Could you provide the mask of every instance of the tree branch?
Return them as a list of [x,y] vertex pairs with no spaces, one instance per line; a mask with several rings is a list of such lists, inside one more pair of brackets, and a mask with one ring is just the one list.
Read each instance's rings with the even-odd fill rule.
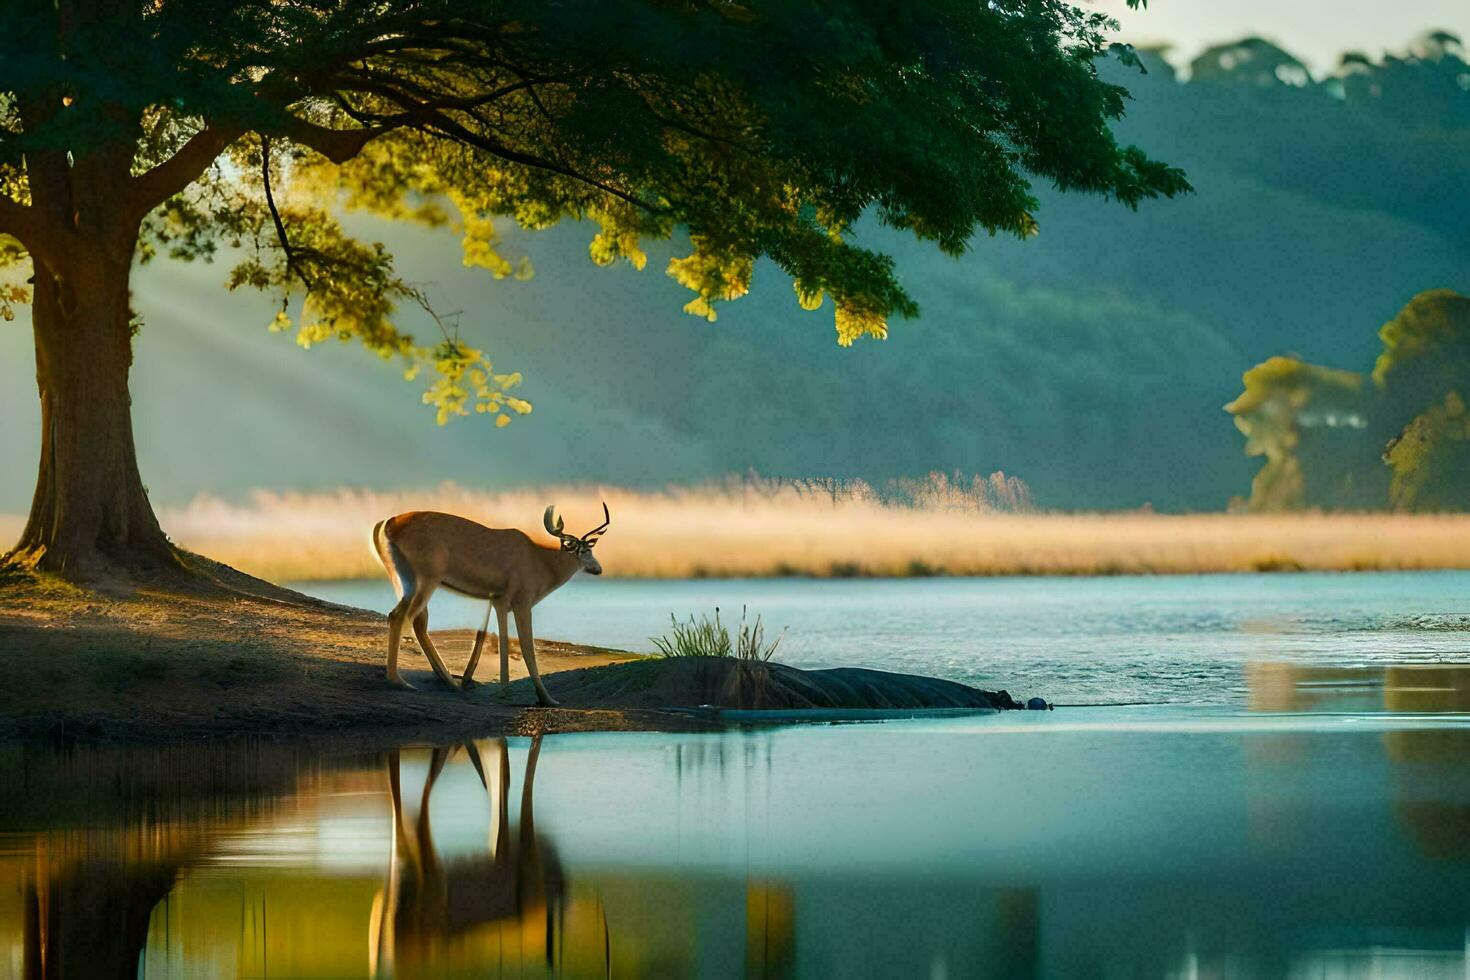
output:
[[242,135],[242,130],[225,125],[207,126],[193,136],[170,158],[132,179],[127,206],[131,215],[139,219],[171,197],[181,192],[197,179],[229,145]]
[[334,88],[379,95],[406,107],[443,110],[467,110],[477,108],[524,90],[529,90],[534,98],[534,86],[571,82],[575,76],[568,75],[522,76],[520,80],[500,86],[487,92],[465,97],[450,96],[413,83],[409,79],[381,77],[366,69],[343,72],[328,81]]
[[485,151],[507,161],[565,176],[620,199],[642,210],[652,213],[665,213],[668,209],[660,207],[637,196],[577,170],[566,164],[512,148],[489,136],[472,131],[441,113],[430,110],[423,128],[433,129],[462,143]]
[[20,239],[31,222],[30,208],[15,201],[0,193],[0,234],[5,234]]
[[377,95],[403,106],[403,112],[390,115],[382,115],[354,109],[338,94],[339,106],[353,118],[374,123],[370,130],[374,135],[411,125],[425,132],[435,130],[442,136],[485,151],[508,161],[562,175],[616,197],[642,210],[652,213],[663,213],[667,210],[558,161],[512,148],[497,139],[470,129],[446,114],[446,110],[471,112],[477,107],[514,92],[528,90],[534,99],[534,86],[546,82],[564,81],[567,76],[529,76],[518,72],[522,79],[481,96],[432,102],[420,99],[366,73],[337,77],[342,87]]
[[278,241],[283,253],[286,266],[286,279],[293,273],[299,278],[309,294],[315,287],[311,279],[300,266],[275,200],[272,188],[272,180],[270,160],[271,140],[269,136],[261,136],[261,172],[265,199]]
[[54,258],[60,251],[58,237],[49,225],[44,214],[33,206],[23,205],[0,193],[0,236],[9,236],[20,242],[29,253],[44,260]]
[[521,91],[530,91],[534,99],[534,85],[566,80],[559,76],[534,76],[517,71],[520,80],[477,96],[420,101],[362,72],[343,77],[344,87],[378,94],[402,105],[404,112],[381,117],[348,112],[356,118],[371,119],[371,124],[352,129],[337,129],[310,122],[283,109],[280,125],[247,127],[223,123],[207,124],[168,159],[131,180],[126,207],[130,216],[138,219],[192,184],[231,143],[252,129],[264,137],[279,136],[318,152],[336,165],[354,158],[371,140],[409,125],[423,130],[436,130],[442,135],[482,149],[508,161],[561,174],[619,198],[643,210],[656,212],[664,209],[559,162],[514,149],[489,136],[474,132],[445,114],[445,110],[469,110]]
[[[245,133],[247,129],[226,124],[208,125],[188,140],[172,157],[132,179],[129,203],[131,214],[140,219],[144,215],[193,183],[229,145]],[[279,135],[312,149],[339,164],[355,156],[371,140],[390,130],[387,126],[364,129],[338,130],[314,124],[289,114],[272,135]]]
[[335,129],[308,122],[292,115],[273,135],[283,136],[320,154],[335,164],[342,164],[357,155],[368,142],[391,131],[397,125],[389,124],[358,129]]

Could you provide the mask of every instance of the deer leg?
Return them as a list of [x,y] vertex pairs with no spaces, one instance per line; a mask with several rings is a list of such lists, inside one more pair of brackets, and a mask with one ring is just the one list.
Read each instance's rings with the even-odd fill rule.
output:
[[492,610],[493,603],[488,603],[482,625],[476,634],[472,650],[462,676],[462,685],[467,686],[472,683],[475,670],[477,666],[486,637],[490,615]]
[[535,826],[533,806],[533,788],[536,769],[543,736],[539,734],[533,736],[527,759],[521,799],[521,825],[520,829],[523,842],[522,854],[528,854],[535,849]]
[[509,674],[509,648],[508,625],[508,611],[505,605],[498,603],[494,607],[497,618],[500,667],[500,684],[502,688],[508,688],[510,683]]
[[547,707],[556,707],[560,704],[548,693],[541,680],[535,657],[534,642],[531,621],[531,610],[529,606],[515,608],[514,614],[521,653],[541,705]]
[[519,846],[517,850],[517,878],[523,905],[533,905],[538,899],[545,904],[545,953],[548,966],[553,966],[555,945],[555,920],[560,894],[549,892],[544,859],[536,833],[533,803],[533,789],[542,736],[538,735],[533,738],[528,754],[522,791],[519,836]]
[[495,858],[508,861],[509,849],[509,814],[508,803],[511,779],[508,745],[504,736],[496,739],[498,766],[495,823]]
[[426,867],[433,868],[439,863],[434,843],[430,819],[430,798],[433,789],[444,769],[450,753],[451,747],[440,746],[433,749],[428,773],[422,790],[416,824],[416,833],[419,853],[423,856]]
[[448,669],[433,643],[428,631],[428,617],[427,608],[419,612],[413,619],[413,631],[435,674],[442,682],[454,689],[461,689],[460,683]]
[[413,841],[407,833],[401,786],[401,758],[398,750],[394,750],[390,753],[388,769],[391,805],[394,819],[394,838],[393,851],[394,855],[406,855],[409,861],[417,868],[419,857]]
[[444,663],[428,633],[428,623],[427,606],[433,587],[421,589],[415,593],[414,602],[410,609],[410,615],[415,635],[436,676],[449,687],[459,690],[459,685]]
[[403,885],[401,877],[401,861],[412,852],[405,842],[402,806],[400,763],[400,752],[395,749],[389,753],[387,763],[391,804],[394,827],[389,849],[385,887],[375,905],[377,913],[370,965],[372,976],[393,976],[395,972],[396,922]]
[[526,763],[521,796],[519,836],[519,845],[517,850],[518,876],[521,882],[523,894],[539,892],[545,881],[540,873],[541,855],[536,835],[533,805],[534,779],[543,735],[533,736]]
[[415,823],[415,833],[420,862],[419,890],[414,910],[419,923],[438,923],[447,908],[447,880],[443,863],[437,853],[431,822],[431,793],[449,758],[453,747],[440,746],[433,749],[429,770],[424,782]]
[[489,853],[497,864],[506,860],[509,853],[507,841],[509,832],[508,801],[510,774],[507,743],[503,737],[487,740],[493,750],[496,764],[495,781],[493,787],[490,782],[491,774],[484,764],[473,741],[465,743],[472,753],[471,757],[480,775],[487,792],[487,802],[491,818],[488,839]]
[[[509,771],[504,738],[489,740],[494,749],[499,768],[496,774],[497,782],[493,788],[490,782],[491,777],[476,742],[471,740],[462,744],[487,794],[486,801],[491,820],[487,844],[491,858],[504,857],[505,853],[501,839],[505,833]],[[499,808],[497,813],[497,799]]]
[[412,691],[416,688],[400,676],[398,666],[399,649],[403,630],[408,618],[408,610],[412,600],[410,595],[405,595],[389,614],[389,640],[386,669],[388,682]]

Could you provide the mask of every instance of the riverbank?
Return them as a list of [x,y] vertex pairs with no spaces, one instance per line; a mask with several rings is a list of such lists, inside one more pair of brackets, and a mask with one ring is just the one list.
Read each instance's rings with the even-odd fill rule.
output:
[[[61,583],[21,579],[0,583],[0,738],[102,741],[170,741],[213,737],[324,738],[361,744],[578,731],[677,731],[710,728],[711,722],[679,710],[712,703],[735,707],[1009,707],[1010,702],[953,682],[874,671],[802,671],[780,665],[663,661],[608,648],[537,639],[537,657],[548,686],[566,707],[537,708],[516,639],[511,641],[511,688],[501,691],[493,636],[479,666],[479,683],[462,692],[450,690],[435,679],[414,642],[406,636],[400,662],[414,692],[391,687],[383,680],[386,628],[382,615],[278,590],[267,596],[195,594],[138,589],[119,596],[85,592]],[[473,630],[434,631],[436,645],[454,674],[460,675],[473,642]]]
[[[462,694],[438,684],[413,641],[407,637],[401,654],[405,675],[419,690],[394,690],[383,681],[386,628],[382,615],[301,597],[298,602],[248,596],[225,598],[140,590],[124,598],[88,593],[57,583],[0,583],[0,715],[0,738],[50,738],[107,741],[162,741],[213,736],[295,737],[340,735],[404,739],[585,730],[679,728],[679,719],[642,711],[562,711],[531,708],[533,697],[513,685],[510,699],[501,695],[497,684],[481,684]],[[632,653],[538,639],[538,659],[545,673],[639,659]],[[436,644],[456,674],[461,672],[474,636],[472,630],[435,631]],[[499,661],[491,648],[481,659],[481,680],[496,677]],[[512,640],[512,679],[527,677],[517,644]]]

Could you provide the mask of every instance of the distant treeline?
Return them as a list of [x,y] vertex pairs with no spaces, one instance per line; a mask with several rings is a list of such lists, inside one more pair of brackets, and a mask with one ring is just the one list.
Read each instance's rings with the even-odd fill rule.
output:
[[[716,480],[733,471],[798,476],[820,473],[881,488],[910,474],[1002,471],[1025,479],[1040,509],[1216,510],[1248,492],[1261,461],[1246,456],[1224,405],[1240,395],[1242,374],[1273,355],[1365,372],[1384,349],[1373,331],[1425,290],[1470,291],[1470,67],[1454,38],[1433,33],[1405,53],[1373,61],[1350,53],[1330,76],[1317,79],[1290,53],[1254,38],[1214,47],[1177,73],[1155,50],[1137,52],[1147,74],[1115,61],[1106,70],[1133,94],[1118,136],[1185,170],[1197,193],[1130,212],[1107,202],[1038,190],[1037,237],[978,239],[960,260],[933,254],[896,233],[860,226],[861,243],[892,252],[922,315],[890,323],[890,338],[841,349],[832,342],[831,311],[803,312],[773,265],[757,265],[754,289],[709,324],[680,312],[687,291],[658,271],[681,247],[650,251],[647,271],[596,268],[587,257],[595,226],[566,225],[535,234],[506,230],[506,252],[529,255],[538,273],[532,281],[474,282],[444,300],[470,311],[464,323],[504,367],[522,372],[535,415],[503,431],[467,424],[436,431],[390,373],[364,372],[341,350],[301,358],[258,330],[259,311],[228,306],[215,294],[217,271],[191,269],[209,289],[179,277],[142,282],[137,300],[148,316],[134,390],[145,471],[160,502],[184,502],[203,489],[228,498],[260,485],[299,490],[343,483],[389,489],[449,478],[478,488],[596,481],[641,489]],[[1304,426],[1302,503],[1388,507],[1395,469],[1380,460],[1388,442],[1432,403],[1400,403],[1364,376],[1357,381],[1365,429]],[[406,262],[409,279],[449,283],[463,258],[455,236],[384,227],[380,237]],[[1338,437],[1361,446],[1350,492],[1313,455]],[[34,426],[7,426],[0,447],[17,458],[35,458]],[[21,468],[0,478],[15,511],[29,500],[33,477]],[[15,398],[0,405],[13,413],[36,411],[30,376],[15,371]],[[15,340],[13,364],[31,363]]]
[[833,503],[874,503],[885,507],[984,513],[1027,513],[1035,510],[1029,486],[1018,478],[998,471],[989,475],[931,472],[922,477],[902,477],[875,484],[856,478],[819,477],[767,477],[751,472],[699,488],[705,492],[720,486],[732,500],[747,498],[773,500],[789,494],[799,499],[828,500]]
[[[530,329],[562,332],[579,359],[546,365],[590,401],[603,395],[700,450],[724,472],[831,473],[877,485],[912,472],[1002,470],[1024,477],[1042,508],[1218,509],[1249,486],[1254,469],[1221,407],[1238,393],[1242,373],[1272,353],[1291,351],[1307,363],[1362,364],[1378,354],[1372,331],[1420,291],[1446,287],[1470,293],[1470,188],[1470,72],[1456,39],[1437,32],[1406,53],[1375,62],[1350,53],[1331,77],[1316,80],[1296,57],[1257,38],[1212,48],[1192,63],[1186,79],[1151,51],[1138,52],[1147,75],[1117,64],[1109,69],[1135,94],[1119,134],[1185,168],[1198,193],[1129,213],[1086,199],[1060,203],[1044,192],[1037,237],[1026,242],[981,239],[959,262],[926,254],[900,237],[865,228],[864,239],[894,253],[921,308],[920,319],[894,322],[889,340],[836,350],[822,317],[797,311],[783,290],[761,289],[720,309],[720,322],[706,328],[668,315],[676,298],[651,277],[606,273],[596,286],[613,292],[596,313],[553,298]],[[553,239],[577,263],[584,236]],[[541,367],[523,365],[532,388]],[[543,241],[526,237],[524,247],[536,253]]]
[[1470,501],[1470,300],[1447,289],[1421,293],[1378,332],[1384,348],[1368,374],[1317,366],[1292,357],[1274,357],[1245,373],[1243,394],[1227,407],[1247,439],[1247,452],[1267,460],[1253,482],[1249,506],[1253,510],[1332,509],[1465,510]]

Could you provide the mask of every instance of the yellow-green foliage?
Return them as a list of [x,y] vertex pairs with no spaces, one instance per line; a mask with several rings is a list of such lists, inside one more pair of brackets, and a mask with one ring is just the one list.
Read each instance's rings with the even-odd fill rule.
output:
[[1384,459],[1393,472],[1388,494],[1391,504],[1399,510],[1465,509],[1470,494],[1470,445],[1466,442],[1467,421],[1464,401],[1470,394],[1470,299],[1448,290],[1434,290],[1420,294],[1378,332],[1385,348],[1375,363],[1374,379],[1396,418],[1417,411],[1388,444]]
[[[1389,506],[1403,510],[1461,510],[1470,504],[1470,450],[1464,438],[1464,404],[1470,392],[1470,299],[1447,289],[1421,292],[1378,331],[1383,347],[1370,374],[1374,385],[1366,387],[1360,374],[1312,365],[1291,357],[1274,357],[1244,373],[1244,393],[1225,407],[1246,439],[1246,453],[1267,458],[1252,484],[1251,510],[1295,509],[1304,506]],[[1318,443],[1316,456],[1307,458],[1306,430],[1344,428],[1363,430],[1357,438]]]
[[[15,318],[14,306],[30,302],[29,288],[23,284],[26,274],[23,270],[28,265],[26,249],[15,239],[0,232],[0,320],[11,321]],[[28,194],[19,171],[0,162],[0,195],[19,201],[28,200]]]
[[14,306],[28,303],[30,296],[29,291],[26,287],[12,283],[6,283],[0,282],[0,320],[11,321],[15,318]]
[[1393,472],[1389,496],[1395,508],[1403,510],[1427,510],[1463,507],[1467,488],[1465,480],[1470,474],[1470,416],[1460,395],[1452,390],[1440,404],[1432,405],[1408,424],[1401,435],[1389,445],[1385,458]]
[[[358,343],[384,359],[399,359],[406,380],[413,380],[427,367],[433,376],[421,400],[435,410],[437,423],[474,413],[492,415],[499,427],[532,410],[529,403],[509,393],[522,382],[519,372],[497,372],[487,353],[461,340],[456,326],[435,313],[424,290],[397,277],[391,256],[381,243],[365,244],[345,233],[335,213],[320,205],[334,201],[433,226],[451,222],[440,202],[447,200],[459,208],[465,264],[485,268],[497,277],[531,278],[529,260],[513,264],[496,251],[497,235],[492,220],[475,212],[471,203],[440,181],[425,163],[404,171],[410,157],[389,157],[391,141],[383,141],[342,167],[318,157],[302,157],[276,174],[274,200],[289,234],[290,247],[258,249],[234,268],[227,283],[232,290],[244,286],[278,293],[282,305],[269,327],[274,333],[294,330],[297,343],[305,349],[330,340]],[[264,227],[271,219],[268,203],[239,185],[221,191],[236,198],[237,212]],[[404,303],[418,307],[427,327],[441,337],[425,344],[400,326]],[[417,177],[421,198],[410,200],[408,179]]]
[[1380,328],[1378,334],[1384,346],[1373,367],[1374,383],[1388,390],[1399,383],[1422,383],[1431,377],[1451,387],[1460,387],[1470,380],[1466,373],[1470,365],[1470,299],[1446,288],[1419,293],[1391,320]]
[[1266,463],[1252,481],[1251,509],[1264,511],[1296,509],[1305,503],[1305,480],[1298,454],[1304,420],[1337,422],[1339,414],[1346,416],[1353,411],[1352,404],[1363,387],[1362,375],[1315,366],[1291,357],[1274,357],[1246,371],[1243,377],[1245,388],[1241,395],[1224,408],[1234,415],[1235,426],[1246,436],[1246,455],[1265,457]]
[[[886,336],[888,318],[918,313],[889,257],[858,245],[855,226],[864,216],[959,255],[978,232],[1032,234],[1035,180],[1128,204],[1189,192],[1183,173],[1115,140],[1110,127],[1124,112],[1126,91],[1096,68],[1117,53],[1113,20],[1062,4],[978,4],[964,0],[929,0],[895,15],[886,4],[847,4],[819,13],[779,0],[694,5],[611,0],[588,5],[492,0],[403,4],[236,3],[182,0],[98,7],[79,29],[53,4],[26,5],[6,21],[10,43],[26,57],[0,59],[0,229],[46,254],[54,237],[49,216],[72,205],[43,199],[36,215],[26,213],[32,190],[64,183],[79,201],[116,193],[143,220],[136,255],[208,260],[221,250],[246,252],[229,283],[269,291],[281,301],[271,329],[293,332],[303,347],[339,339],[402,362],[405,375],[434,372],[425,397],[441,422],[478,411],[504,425],[530,405],[508,393],[520,376],[499,370],[434,310],[423,290],[398,278],[383,245],[353,239],[338,222],[341,211],[358,209],[459,232],[464,262],[503,278],[530,278],[529,261],[503,253],[496,220],[540,230],[563,220],[596,221],[592,261],[645,266],[643,242],[687,234],[692,251],[669,262],[666,273],[694,293],[685,310],[713,321],[717,305],[747,293],[757,259],[767,259],[796,282],[803,307],[831,296],[838,343]],[[0,285],[0,316],[9,316],[24,291]],[[20,256],[0,237],[0,266]]]

